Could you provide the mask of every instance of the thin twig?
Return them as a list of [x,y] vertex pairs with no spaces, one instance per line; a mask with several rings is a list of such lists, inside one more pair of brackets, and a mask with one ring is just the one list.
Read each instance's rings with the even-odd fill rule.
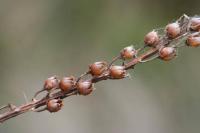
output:
[[[124,64],[126,70],[132,69],[136,65],[139,63],[142,63],[146,61],[144,60],[152,59],[154,56],[159,54],[159,49],[163,47],[169,46],[174,43],[177,48],[177,45],[181,39],[186,37],[192,33],[194,32],[192,31],[188,31],[188,25],[191,23],[189,22],[190,18],[189,17],[183,16],[183,17],[177,21],[180,23],[181,29],[181,33],[178,38],[172,39],[170,39],[166,36],[168,35],[163,35],[160,39],[159,43],[156,47],[152,47],[142,46],[142,47],[138,49],[137,55],[131,60],[127,63]],[[47,96],[39,100],[35,100],[35,99],[23,105],[17,107],[11,108],[7,111],[1,114],[0,115],[0,122],[2,123],[7,120],[14,117],[30,111],[40,112],[39,108],[40,109],[42,107],[46,108],[46,105],[49,100],[56,99],[63,99],[69,96],[75,95],[79,94],[75,86],[74,88],[67,92],[60,91],[56,92],[50,96],[47,97]],[[87,80],[92,82],[95,83],[105,80],[112,79],[114,79],[110,77],[109,69],[112,64],[117,60],[120,59],[120,56],[118,56],[114,58],[108,67],[108,70],[106,71],[101,75],[96,77],[97,76],[92,76],[92,77]],[[78,82],[84,75],[89,74],[89,72],[86,72],[78,78]],[[147,48],[146,52],[142,50],[146,49]],[[34,94],[37,95],[38,93]]]

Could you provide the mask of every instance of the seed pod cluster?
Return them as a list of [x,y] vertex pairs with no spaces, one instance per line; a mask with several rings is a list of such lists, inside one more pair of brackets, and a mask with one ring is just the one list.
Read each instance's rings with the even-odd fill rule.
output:
[[172,47],[164,47],[160,49],[159,52],[159,58],[165,61],[168,61],[172,59],[176,56],[176,49]]
[[[60,81],[55,75],[49,78],[44,82],[43,90],[50,92],[50,91],[55,89],[60,89],[58,94],[61,99],[66,96],[69,96],[64,94],[73,94],[71,95],[77,94],[85,96],[91,94],[94,89],[94,83],[102,80],[111,79],[122,79],[128,76],[127,69],[134,67],[138,63],[143,63],[149,61],[153,59],[158,58],[162,60],[167,61],[171,60],[176,57],[179,44],[178,42],[186,38],[186,45],[193,47],[197,47],[200,46],[200,18],[198,17],[191,18],[185,17],[188,21],[182,22],[182,19],[180,19],[176,22],[168,24],[165,28],[165,35],[159,35],[157,30],[153,30],[145,35],[144,40],[145,46],[136,50],[133,46],[126,47],[120,51],[120,55],[113,59],[113,60],[109,65],[104,61],[95,62],[89,65],[89,70],[78,78],[77,77],[77,81],[73,76],[67,77],[63,77]],[[56,112],[60,110],[63,105],[62,100],[58,99],[52,99],[54,95],[51,97],[50,95],[48,102],[46,103],[47,107],[46,109],[50,112]],[[122,65],[113,65],[116,60],[122,60]],[[83,80],[83,76],[88,75],[92,78]],[[125,63],[127,59],[133,59],[126,64]],[[145,51],[147,47],[148,51]]]
[[129,47],[125,47],[122,51],[121,49],[121,53],[120,51],[121,58],[126,59],[131,59],[135,57],[137,53],[137,52],[134,48],[133,46],[127,46]]
[[63,103],[61,99],[51,99],[53,100],[49,100],[47,103],[47,110],[52,113],[54,112],[58,112],[60,109],[61,111],[61,109],[63,105]]

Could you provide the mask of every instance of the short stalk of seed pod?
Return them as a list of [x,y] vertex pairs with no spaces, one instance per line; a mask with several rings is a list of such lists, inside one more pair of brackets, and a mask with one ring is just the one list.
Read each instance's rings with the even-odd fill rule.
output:
[[141,59],[138,61],[141,63],[145,63],[153,60],[159,57],[159,55],[157,54],[153,55],[149,58],[143,59]]
[[200,18],[198,17],[193,17],[195,18],[191,18],[190,22],[191,24],[190,25],[190,29],[194,31],[200,31]]
[[164,47],[160,49],[159,52],[159,58],[165,61],[168,61],[176,57],[177,53],[176,55],[176,49],[173,47]]
[[110,63],[109,62],[108,69],[115,63],[113,62],[115,62],[120,59],[122,59],[121,55],[116,56],[115,59],[114,57]]
[[33,99],[34,101],[38,94],[39,94],[44,91],[47,91],[48,92],[47,96],[49,96],[51,92],[59,87],[59,81],[57,77],[55,76],[53,76],[45,80],[45,82],[42,90],[39,90],[39,91],[35,93],[35,94]]
[[200,37],[199,33],[197,34],[193,33],[195,34],[190,35],[187,39],[186,42],[187,46],[196,47],[200,46]]
[[89,68],[89,72],[90,72],[92,76],[99,76],[103,74],[107,69],[107,63],[104,61],[99,61],[101,62],[96,62],[90,65]]
[[52,113],[54,112],[58,112],[60,109],[61,111],[61,109],[63,105],[63,103],[61,99],[51,99],[53,100],[49,100],[47,103],[47,110]]
[[133,46],[127,46],[129,47],[125,47],[125,48],[121,50],[120,54],[122,59],[125,59],[123,60],[127,59],[131,59],[136,57],[137,52],[134,48]]
[[75,78],[72,76],[68,77],[63,77],[60,81],[59,86],[62,91],[67,92],[73,89],[75,84]]
[[17,107],[15,105],[8,103],[10,104],[5,105],[0,107],[0,110],[7,109],[7,108],[11,111],[15,109]]
[[76,82],[78,82],[85,76],[91,73],[89,72],[91,71],[88,71],[84,73],[77,78]]
[[78,92],[80,95],[84,95],[85,96],[90,94],[93,90],[93,83],[90,81],[81,81],[80,79],[79,83],[78,81],[76,86],[78,91]]
[[179,36],[181,32],[181,29],[178,23],[176,21],[175,23],[171,23],[167,25],[165,30],[167,35],[170,39],[173,39]]
[[146,35],[144,39],[144,43],[148,46],[152,47],[156,47],[159,42],[159,37],[157,32],[153,30],[154,31],[152,31],[147,34]]
[[121,79],[127,77],[128,75],[126,71],[124,66],[111,66],[109,70],[109,74],[112,79]]

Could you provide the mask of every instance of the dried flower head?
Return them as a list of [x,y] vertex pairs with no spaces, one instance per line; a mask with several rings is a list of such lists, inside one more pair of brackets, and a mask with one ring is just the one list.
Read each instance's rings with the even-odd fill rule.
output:
[[57,77],[55,76],[53,76],[45,80],[44,87],[44,89],[49,91],[50,90],[56,88],[60,87],[59,86],[59,81]]
[[192,18],[190,22],[191,22],[190,28],[195,31],[200,31],[200,17],[196,17]]
[[173,39],[179,36],[181,32],[181,29],[178,23],[176,22],[174,23],[168,24],[166,27],[166,32],[167,36],[171,39]]
[[133,46],[127,46],[129,47],[125,47],[122,51],[121,49],[120,55],[121,53],[121,58],[126,59],[131,59],[135,57],[137,53],[137,52],[134,48]]
[[93,76],[100,76],[102,73],[103,75],[103,73],[107,68],[107,63],[103,61],[99,61],[101,62],[96,62],[92,64],[89,66],[90,72]]
[[127,76],[127,73],[124,66],[111,66],[110,70],[110,74],[111,78],[115,79],[119,79],[124,78]]
[[176,56],[176,49],[172,47],[164,47],[160,49],[159,52],[159,58],[165,61],[168,61],[172,59]]
[[193,34],[191,35],[187,38],[186,43],[187,45],[192,47],[196,47],[200,46],[200,35],[198,34]]
[[80,95],[84,95],[85,96],[90,94],[93,90],[93,85],[91,81],[79,81],[77,84],[77,88],[78,92]]
[[61,110],[61,109],[63,105],[63,103],[61,99],[51,99],[53,100],[49,100],[47,103],[47,110],[52,113],[52,112],[56,112],[60,110]]
[[158,44],[159,40],[159,37],[157,32],[153,30],[154,31],[149,32],[145,37],[144,39],[144,43],[149,46],[154,47]]
[[71,77],[63,77],[60,82],[59,86],[61,90],[66,92],[71,90],[71,88],[72,90],[75,84],[75,79],[72,75]]

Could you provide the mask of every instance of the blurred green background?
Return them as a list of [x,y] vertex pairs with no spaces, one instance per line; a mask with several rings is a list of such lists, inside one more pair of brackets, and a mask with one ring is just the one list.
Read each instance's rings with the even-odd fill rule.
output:
[[[144,35],[152,29],[162,27],[181,16],[184,13],[192,16],[200,13],[200,0],[154,0],[150,1],[146,0],[0,0],[0,86],[0,106],[9,102],[19,105],[26,102],[23,95],[24,92],[30,100],[34,93],[43,85],[43,81],[48,77],[54,75],[58,75],[59,77],[73,75],[77,76],[86,71],[89,64],[95,61],[104,60],[109,61],[124,47],[133,44],[137,46],[142,45]],[[37,113],[27,113],[8,121],[0,126],[0,133],[62,133],[66,132],[71,133],[196,133],[200,132],[200,81],[200,63],[199,59],[200,53],[200,49],[188,48],[182,48],[177,59],[167,63],[157,60],[141,65],[131,72],[132,78],[118,81],[106,81],[98,83],[95,87],[97,88],[93,94],[86,97],[82,96],[75,96],[65,99],[64,108],[59,112],[55,114],[51,114],[47,112]]]

